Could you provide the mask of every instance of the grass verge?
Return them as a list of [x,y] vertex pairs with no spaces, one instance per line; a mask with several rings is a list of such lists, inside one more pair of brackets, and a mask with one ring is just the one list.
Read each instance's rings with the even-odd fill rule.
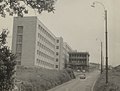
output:
[[118,67],[115,67],[111,70],[109,70],[108,75],[108,84],[105,83],[106,79],[105,76],[106,76],[104,71],[103,74],[102,73],[96,82],[94,89],[94,91],[120,91],[120,66],[116,66]]

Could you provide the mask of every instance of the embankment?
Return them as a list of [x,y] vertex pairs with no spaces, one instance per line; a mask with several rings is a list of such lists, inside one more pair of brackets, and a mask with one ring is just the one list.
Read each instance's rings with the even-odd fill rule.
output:
[[31,68],[21,66],[17,68],[16,75],[17,79],[21,81],[21,82],[18,87],[21,87],[19,88],[23,90],[21,91],[45,91],[54,87],[61,84],[66,82],[70,80],[75,78],[73,71],[70,69],[66,69],[58,71],[56,70],[52,70],[40,68],[31,67]]
[[94,91],[120,91],[120,66],[116,66],[118,67],[114,67],[113,69],[109,70],[108,75],[108,84],[105,84],[106,79],[105,76],[106,76],[104,71],[102,75],[101,74],[97,81],[94,88]]

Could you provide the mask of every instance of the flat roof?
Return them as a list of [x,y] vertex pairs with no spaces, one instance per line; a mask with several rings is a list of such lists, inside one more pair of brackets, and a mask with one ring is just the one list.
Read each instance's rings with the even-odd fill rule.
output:
[[70,54],[88,54],[89,56],[89,52],[76,52],[72,51],[74,52],[67,52]]

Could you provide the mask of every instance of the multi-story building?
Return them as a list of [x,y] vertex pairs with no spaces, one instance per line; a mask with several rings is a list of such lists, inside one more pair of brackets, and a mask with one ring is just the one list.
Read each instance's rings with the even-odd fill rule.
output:
[[59,69],[60,70],[66,67],[66,63],[67,63],[69,59],[69,55],[68,52],[69,52],[73,49],[65,42],[64,42],[62,37],[56,37],[56,69]]
[[14,52],[17,56],[17,63],[18,65],[33,66],[37,66],[50,69],[54,69],[55,68],[56,46],[56,39],[55,35],[50,32],[48,28],[39,21],[37,17],[15,17],[14,20],[13,29],[13,33],[12,48],[13,54]]
[[74,52],[69,52],[69,60],[68,67],[72,68],[73,69],[78,70],[78,69],[82,71],[83,70],[88,70],[89,66],[89,53],[87,52],[80,52],[72,51]]
[[65,42],[64,42],[62,37],[57,37],[52,33],[50,31],[44,24],[42,24],[40,20],[36,17],[16,17],[14,18],[13,31],[12,49],[12,50],[17,56],[17,63],[18,65],[31,66],[37,66],[49,69],[55,69],[60,70],[64,68],[65,68],[65,64],[67,63],[69,59],[69,55],[68,52],[70,52],[72,50],[70,46]]

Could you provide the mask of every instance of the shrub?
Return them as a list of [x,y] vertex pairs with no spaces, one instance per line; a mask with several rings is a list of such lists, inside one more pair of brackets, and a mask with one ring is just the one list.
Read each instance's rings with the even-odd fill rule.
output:
[[[26,81],[31,84],[32,84],[32,86],[33,88],[34,86],[33,91],[45,91],[54,87],[70,80],[74,78],[75,78],[73,71],[70,69],[66,69],[58,71],[57,70],[53,70],[38,68],[28,68],[21,66],[23,67],[18,67],[17,75],[17,79],[24,80],[22,81]],[[27,88],[28,88],[28,86],[24,86]]]

